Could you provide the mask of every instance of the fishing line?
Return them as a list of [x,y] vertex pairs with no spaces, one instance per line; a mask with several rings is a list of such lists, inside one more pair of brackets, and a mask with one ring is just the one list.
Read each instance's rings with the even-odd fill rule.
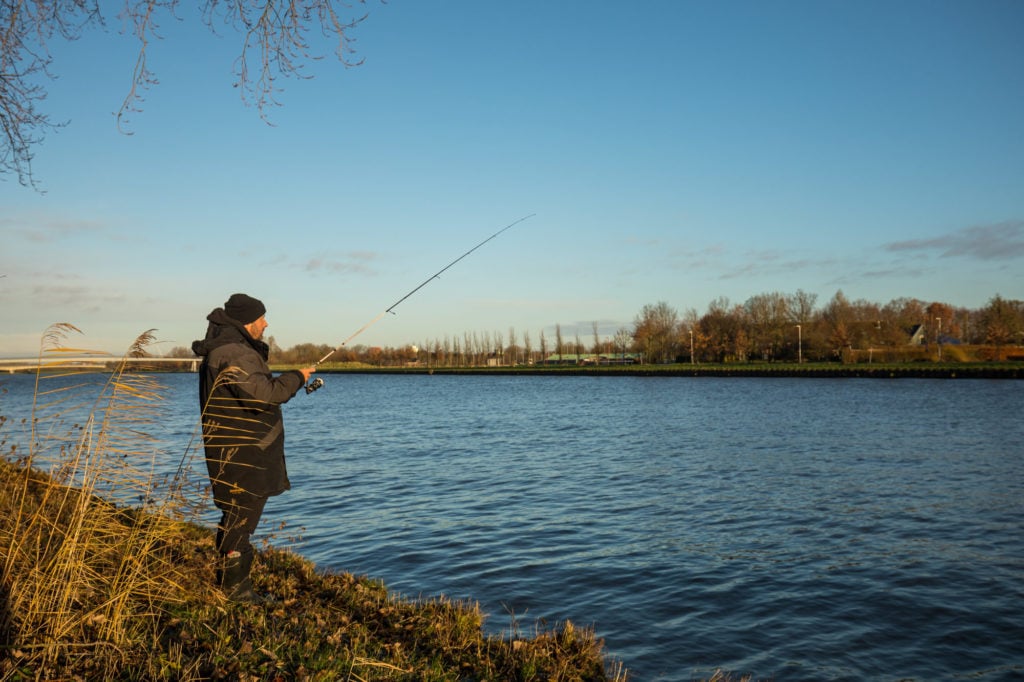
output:
[[[423,288],[457,263],[465,258],[485,244],[516,225],[532,217],[537,214],[529,214],[509,224],[480,242],[425,280],[352,334],[336,347],[315,363],[314,367],[321,364],[355,338],[374,325],[388,313],[395,314],[392,310]],[[318,378],[306,386],[306,392],[311,393],[321,387],[324,383],[322,379]]]

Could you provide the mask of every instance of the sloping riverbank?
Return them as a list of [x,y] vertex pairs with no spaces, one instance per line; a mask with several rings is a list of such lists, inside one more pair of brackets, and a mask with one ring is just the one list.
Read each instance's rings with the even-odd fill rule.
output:
[[299,555],[270,548],[261,551],[254,573],[255,586],[275,599],[269,606],[228,604],[213,586],[215,553],[210,530],[162,515],[117,507],[26,467],[0,460],[0,561],[4,567],[0,603],[0,679],[9,680],[95,679],[144,680],[228,679],[233,680],[626,680],[624,666],[607,661],[592,631],[567,622],[548,628],[488,637],[482,630],[484,617],[477,605],[444,599],[412,600],[391,594],[381,582],[344,573],[324,573]]

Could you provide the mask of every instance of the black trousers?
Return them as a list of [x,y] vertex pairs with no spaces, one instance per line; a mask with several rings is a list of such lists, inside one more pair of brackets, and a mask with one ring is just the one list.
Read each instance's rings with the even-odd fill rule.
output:
[[253,554],[254,549],[249,539],[256,529],[268,498],[245,493],[241,493],[228,500],[215,500],[215,504],[222,512],[222,517],[218,527],[216,545],[219,554],[226,555],[235,552],[248,556]]

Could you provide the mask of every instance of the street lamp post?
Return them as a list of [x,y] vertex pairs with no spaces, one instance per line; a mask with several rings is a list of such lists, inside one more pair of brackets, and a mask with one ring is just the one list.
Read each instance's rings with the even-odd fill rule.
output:
[[798,364],[802,364],[802,326],[798,324],[796,327],[798,331]]

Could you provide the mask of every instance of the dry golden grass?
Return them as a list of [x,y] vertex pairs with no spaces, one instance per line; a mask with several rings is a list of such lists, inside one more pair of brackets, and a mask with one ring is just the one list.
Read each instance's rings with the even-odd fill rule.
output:
[[[61,364],[62,354],[88,352],[62,346],[66,336],[78,330],[68,324],[52,326],[43,338],[27,451],[18,453],[17,477],[8,470],[9,485],[5,486],[2,566],[6,596],[5,625],[14,652],[37,662],[43,669],[98,647],[113,651],[152,633],[150,616],[162,606],[180,599],[183,577],[168,550],[180,540],[181,528],[169,518],[187,511],[179,490],[169,486],[156,498],[155,450],[146,432],[161,398],[150,376],[125,372],[123,363],[113,374],[94,374]],[[157,501],[150,514],[140,514],[104,499]],[[128,353],[137,358],[153,338],[148,332],[139,337]],[[63,415],[84,415],[84,421],[68,425]]]

